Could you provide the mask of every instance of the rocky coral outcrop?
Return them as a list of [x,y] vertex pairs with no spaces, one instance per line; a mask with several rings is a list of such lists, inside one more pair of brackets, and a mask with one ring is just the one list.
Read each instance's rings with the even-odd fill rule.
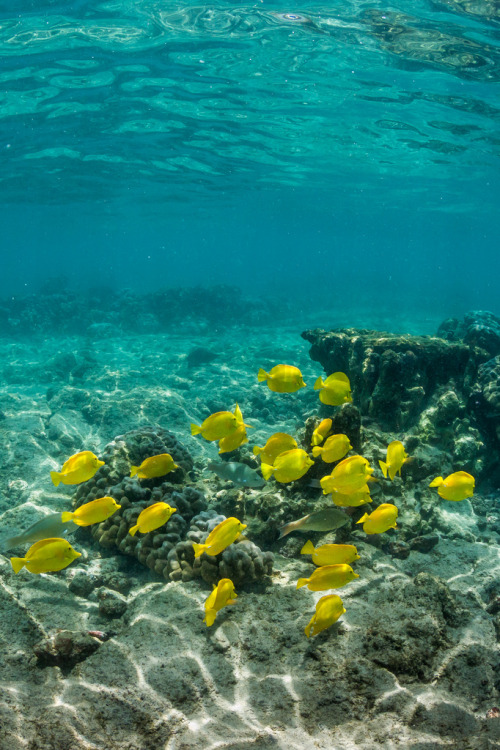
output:
[[[91,480],[77,490],[74,508],[103,495],[110,495],[122,506],[111,518],[90,528],[90,534],[103,546],[133,556],[160,576],[168,580],[190,580],[197,577],[214,584],[221,578],[230,577],[236,585],[257,580],[271,573],[273,556],[269,552],[264,553],[250,541],[235,543],[215,558],[205,554],[194,560],[193,542],[204,542],[210,531],[226,517],[208,509],[204,495],[195,487],[178,483],[184,480],[193,463],[191,456],[173,434],[159,427],[132,431],[117,437],[106,447],[102,455],[105,464]],[[169,482],[162,478],[140,481],[129,476],[131,463],[139,465],[145,457],[165,452],[169,452],[180,467],[168,475]],[[177,509],[167,524],[152,532],[143,535],[131,536],[128,531],[136,522],[141,511],[155,502],[165,502]],[[106,600],[114,599],[109,595]]]
[[449,341],[462,341],[470,346],[484,349],[493,357],[500,354],[500,318],[487,311],[471,311],[465,315],[463,321],[453,318],[445,320],[439,327],[436,335]]
[[469,394],[478,366],[487,359],[486,353],[462,343],[448,342],[438,337],[400,335],[367,330],[341,329],[330,331],[316,329],[303,332],[302,337],[311,343],[310,357],[321,364],[328,375],[336,371],[345,372],[350,377],[354,400],[363,414],[371,417],[387,429],[407,429],[415,424],[421,413],[429,404],[436,391],[446,385],[454,390]]

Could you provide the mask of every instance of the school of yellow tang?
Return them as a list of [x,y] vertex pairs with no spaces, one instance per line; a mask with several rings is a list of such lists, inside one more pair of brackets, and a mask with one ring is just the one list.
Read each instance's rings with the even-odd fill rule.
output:
[[[333,470],[321,478],[319,483],[325,495],[330,495],[334,507],[356,507],[371,503],[369,483],[377,480],[367,459],[357,454],[347,455],[353,449],[347,434],[331,434],[332,418],[326,418],[319,422],[312,434],[310,453],[325,463],[335,463]],[[316,548],[309,539],[299,553],[310,556],[316,568],[310,576],[297,579],[297,589],[305,586],[312,591],[326,591],[343,587],[359,577],[350,564],[361,558],[352,544],[324,544]],[[262,478],[282,483],[290,483],[302,478],[315,462],[290,434],[278,432],[269,437],[264,446],[253,446],[253,455],[260,457]],[[16,575],[23,567],[34,574],[60,571],[82,555],[64,538],[47,538],[35,542],[22,557],[11,557],[11,564]],[[246,430],[252,427],[246,423],[237,403],[233,412],[221,411],[210,415],[199,425],[191,423],[191,434],[219,444],[219,453],[233,451],[248,442]],[[60,470],[50,472],[53,485],[77,485],[90,480],[104,463],[92,451],[82,451],[67,459]],[[205,553],[215,557],[239,538],[246,527],[237,517],[229,517],[217,525],[202,544],[193,542],[195,559]],[[61,512],[61,523],[72,522],[80,526],[88,526],[109,519],[121,506],[109,495],[91,501],[70,512]],[[258,383],[265,382],[271,392],[283,394],[295,393],[306,386],[299,368],[281,363],[267,372],[261,367],[257,375]],[[293,531],[324,531],[337,529],[349,520],[343,512],[333,508],[317,511],[282,527],[280,538]],[[315,636],[335,623],[346,611],[338,594],[328,594],[317,600],[315,613],[304,630],[307,637]],[[473,496],[475,484],[474,476],[458,470],[445,478],[438,476],[430,484],[443,499],[457,502]],[[353,401],[348,375],[336,371],[324,380],[319,376],[314,385],[322,404],[336,406]],[[357,522],[367,535],[380,534],[397,527],[398,508],[392,503],[382,503],[370,513],[365,512]],[[130,535],[149,533],[165,525],[177,509],[163,502],[156,502],[141,511],[129,531]],[[205,601],[205,624],[212,626],[220,609],[235,603],[237,596],[233,582],[223,577]],[[138,480],[162,477],[179,468],[169,453],[146,457],[139,466],[131,465],[129,474]],[[386,461],[378,461],[384,477],[392,482],[410,460],[401,441],[395,439],[387,447]]]

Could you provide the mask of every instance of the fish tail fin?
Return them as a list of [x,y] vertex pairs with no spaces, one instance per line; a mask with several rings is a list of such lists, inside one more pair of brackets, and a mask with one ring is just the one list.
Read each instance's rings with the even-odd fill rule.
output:
[[259,455],[262,451],[264,449],[260,447],[256,445],[256,446],[253,447],[252,451],[255,456]]
[[300,554],[311,554],[313,553],[315,548],[313,544],[309,539],[304,545],[300,551]]
[[262,368],[259,368],[258,375],[257,373],[258,382],[262,382],[266,380],[269,377],[267,372]]
[[132,465],[131,468],[130,473],[130,477],[133,477],[137,475],[139,466]]
[[314,385],[314,390],[318,390],[324,387],[324,383],[320,375],[315,382]]
[[22,536],[16,537],[9,537],[4,534],[0,536],[0,552],[4,552],[14,547],[18,544],[23,542]]
[[191,431],[191,435],[197,435],[201,433],[202,429],[200,425],[197,425],[193,423],[191,423],[190,426]]
[[380,460],[379,459],[379,464],[385,478],[387,478],[388,468],[386,463]]
[[261,470],[263,477],[266,481],[270,478],[274,470],[274,466],[265,463],[261,463]]
[[444,481],[443,477],[439,476],[440,477],[436,477],[429,485],[429,487],[440,487],[444,482]]
[[25,558],[14,557],[10,559],[13,569],[15,573],[16,574],[23,568],[26,562]]
[[312,448],[312,453],[314,457],[320,456],[323,451],[323,449],[321,446],[317,445]]
[[137,524],[129,529],[129,533],[131,536],[135,536],[139,528],[138,524]]
[[207,548],[207,544],[203,544],[193,543],[194,554],[195,558],[200,557]]
[[280,534],[278,538],[278,540],[282,539],[284,537],[292,531],[292,524],[289,523],[282,526],[280,530]]
[[74,519],[75,514],[72,512],[62,512],[61,515],[61,523],[65,523]]
[[61,480],[61,473],[53,471],[51,471],[50,474],[53,483],[56,487],[60,484]]
[[368,513],[366,513],[356,522],[357,524],[364,523],[369,517]]
[[311,637],[310,636],[311,631],[313,623],[311,622],[305,627],[304,631],[307,638]]
[[309,579],[307,578],[299,578],[297,582],[297,584],[296,588],[298,589],[306,585],[309,581]]
[[210,609],[206,611],[206,613],[203,622],[205,622],[208,627],[212,625],[213,625],[214,622],[216,618],[217,612],[215,609]]

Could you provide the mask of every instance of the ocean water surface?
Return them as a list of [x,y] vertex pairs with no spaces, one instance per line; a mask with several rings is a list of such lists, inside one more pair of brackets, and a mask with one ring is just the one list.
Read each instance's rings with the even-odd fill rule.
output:
[[499,211],[499,94],[498,7],[489,1],[315,4],[254,3],[86,2],[17,2],[2,8],[0,28],[1,79],[0,142],[3,163],[0,181],[3,240],[2,295],[35,293],[46,280],[64,276],[74,290],[104,285],[144,292],[164,286],[193,286],[227,282],[261,295],[301,296],[306,308],[388,306],[393,312],[424,309],[441,316],[480,307],[498,311],[497,287]]

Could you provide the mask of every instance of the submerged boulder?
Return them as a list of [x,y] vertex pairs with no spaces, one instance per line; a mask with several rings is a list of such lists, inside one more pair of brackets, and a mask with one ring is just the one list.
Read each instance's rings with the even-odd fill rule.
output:
[[310,357],[321,364],[327,374],[339,371],[345,372],[350,378],[354,402],[362,411],[386,429],[406,430],[415,425],[423,410],[429,406],[437,391],[443,387],[459,393],[469,393],[479,365],[487,359],[486,353],[459,342],[450,342],[437,337],[401,335],[375,331],[351,329],[338,329],[330,331],[317,329],[304,331],[301,336],[311,343]]

